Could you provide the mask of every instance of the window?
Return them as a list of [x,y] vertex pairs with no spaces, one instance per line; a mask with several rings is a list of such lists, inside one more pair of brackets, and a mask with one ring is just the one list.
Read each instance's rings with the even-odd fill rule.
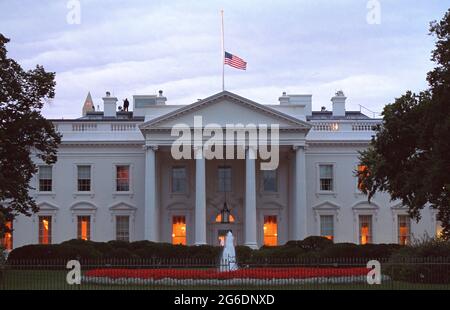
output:
[[187,190],[187,179],[186,168],[184,167],[172,167],[172,192],[175,193],[185,193]]
[[91,191],[91,166],[87,165],[80,165],[82,166],[77,166],[78,182],[77,186],[79,192],[86,191]]
[[[216,223],[221,223],[222,221],[222,215],[220,212],[216,217],[215,219]],[[231,213],[229,216],[229,221],[230,223],[234,223],[235,221],[235,219],[233,215]]]
[[4,247],[4,249],[8,250],[9,251],[13,249],[13,226],[12,221],[7,221],[5,224],[6,228],[8,228],[9,232],[6,232],[3,237],[3,238],[0,239],[0,245]]
[[443,231],[442,222],[440,221],[436,221],[436,236],[437,238],[441,238],[442,236]]
[[364,185],[362,181],[362,175],[361,177],[360,173],[364,173],[367,177],[369,175],[367,166],[363,165],[358,165],[357,169],[358,173],[357,178],[358,176],[358,181],[357,185],[358,189],[362,191],[364,189]]
[[51,244],[52,242],[52,237],[51,239],[52,233],[52,217],[50,216],[39,216],[39,244]]
[[39,166],[39,191],[42,192],[51,192],[52,190],[52,167],[50,166]]
[[359,218],[359,238],[360,244],[365,244],[372,243],[372,215],[360,215]]
[[116,216],[116,240],[129,242],[130,241],[129,234],[129,226],[130,228],[129,221],[129,216]]
[[231,167],[224,166],[218,168],[218,188],[219,192],[231,192],[232,185],[231,182],[232,182]]
[[264,234],[264,245],[267,246],[277,246],[277,216],[272,215],[270,216],[264,216],[264,228],[263,226]]
[[277,170],[264,170],[262,171],[263,179],[263,191],[266,192],[276,192],[278,191],[277,176]]
[[398,215],[398,243],[401,245],[407,245],[410,241],[410,217],[407,215]]
[[326,164],[328,165],[319,165],[320,183],[320,191],[333,191],[333,165]]
[[[221,247],[225,246],[226,234],[227,236],[228,232],[232,232],[231,230],[225,229],[222,229],[218,230],[218,245],[223,246]],[[236,238],[235,236],[234,242],[236,242]]]
[[90,240],[90,233],[91,227],[90,216],[78,216],[77,219],[77,238],[79,239],[86,240]]
[[334,216],[332,215],[321,215],[320,218],[320,234],[322,237],[326,237],[327,239],[332,240],[334,239]]
[[172,244],[177,244],[186,245],[186,220],[185,216],[173,216],[172,231]]
[[127,165],[120,165],[116,166],[116,191],[118,192],[122,192],[122,191],[126,192],[130,191],[130,167]]

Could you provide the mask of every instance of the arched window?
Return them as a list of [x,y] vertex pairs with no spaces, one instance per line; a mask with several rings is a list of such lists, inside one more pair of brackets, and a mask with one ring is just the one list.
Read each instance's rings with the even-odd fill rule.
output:
[[[222,221],[222,215],[220,212],[216,217],[215,219],[216,223],[221,223]],[[230,223],[234,223],[235,221],[235,219],[233,215],[231,213],[229,216],[229,221]]]

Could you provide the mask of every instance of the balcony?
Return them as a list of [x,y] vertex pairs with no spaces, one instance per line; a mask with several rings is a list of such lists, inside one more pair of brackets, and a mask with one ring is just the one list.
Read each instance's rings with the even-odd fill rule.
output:
[[360,141],[366,140],[370,140],[375,133],[375,127],[381,123],[381,119],[365,119],[363,120],[313,120],[309,122],[313,126],[307,137],[308,140],[348,140],[356,140]]
[[143,142],[144,139],[139,129],[140,122],[100,121],[102,122],[82,121],[53,121],[57,131],[63,135],[62,142],[69,142],[81,141],[92,142],[99,141],[136,142]]

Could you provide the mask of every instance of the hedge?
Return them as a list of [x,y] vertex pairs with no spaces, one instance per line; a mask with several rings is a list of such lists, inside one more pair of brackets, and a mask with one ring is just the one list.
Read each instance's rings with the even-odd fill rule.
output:
[[387,264],[382,267],[382,270],[394,280],[419,283],[450,283],[450,242],[441,240],[427,240],[411,246],[404,247],[393,253]]
[[[201,246],[192,246],[174,245],[167,243],[157,243],[148,241],[126,242],[120,241],[98,242],[79,240],[70,240],[60,244],[48,245],[28,245],[13,250],[9,255],[8,259],[10,263],[22,260],[51,260],[59,259],[63,260],[74,259],[84,260],[121,259],[137,260],[141,259],[178,260],[188,259],[192,261],[196,260],[213,262],[219,259],[223,247],[205,245]],[[262,263],[267,264],[289,262],[289,260],[319,260],[329,258],[388,258],[394,251],[400,249],[399,245],[374,244],[370,245],[357,245],[349,243],[334,243],[326,238],[313,236],[300,241],[289,241],[285,245],[273,247],[263,247],[257,250],[253,250],[245,246],[236,246],[237,261],[242,264]]]

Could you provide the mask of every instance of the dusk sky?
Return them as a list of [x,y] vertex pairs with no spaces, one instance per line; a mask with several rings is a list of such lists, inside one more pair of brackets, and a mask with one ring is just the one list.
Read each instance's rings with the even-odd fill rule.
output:
[[263,104],[276,104],[283,90],[291,94],[312,94],[314,111],[323,106],[331,109],[330,99],[336,91],[342,89],[348,98],[348,109],[359,110],[359,104],[377,112],[407,90],[418,91],[427,88],[426,73],[434,66],[429,57],[435,41],[428,34],[430,20],[440,20],[449,7],[450,1],[436,0],[419,1],[403,0],[379,0],[381,11],[380,24],[367,23],[367,0],[253,1],[131,1],[81,0],[81,15],[80,24],[67,23],[68,0],[38,1],[27,0],[11,1],[0,0],[0,32],[12,40],[7,46],[10,57],[16,59],[26,70],[40,63],[49,71],[56,72],[56,97],[44,110],[44,116],[51,118],[75,118],[81,116],[81,108],[88,91],[92,93],[94,104],[102,109],[102,96],[109,90],[121,101],[136,94],[155,94],[161,88],[168,99],[168,104],[187,104],[221,91],[221,46],[220,9],[225,11],[225,46],[227,51],[239,56],[247,61],[247,72],[226,67],[226,89]]

